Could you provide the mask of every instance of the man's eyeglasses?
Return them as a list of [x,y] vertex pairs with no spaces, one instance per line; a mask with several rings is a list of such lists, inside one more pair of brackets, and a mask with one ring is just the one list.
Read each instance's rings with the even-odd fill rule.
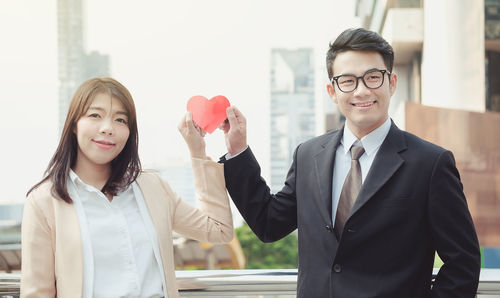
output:
[[376,89],[382,86],[384,82],[385,72],[390,76],[391,73],[389,71],[385,70],[372,69],[367,71],[363,75],[358,77],[353,75],[342,75],[336,76],[331,79],[332,85],[334,80],[335,81],[340,91],[346,93],[353,92],[358,86],[359,79],[361,79],[366,87],[370,89]]

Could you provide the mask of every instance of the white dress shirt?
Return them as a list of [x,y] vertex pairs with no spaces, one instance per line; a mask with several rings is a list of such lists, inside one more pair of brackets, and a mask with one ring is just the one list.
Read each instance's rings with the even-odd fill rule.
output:
[[83,248],[84,279],[83,284],[83,297],[107,298],[112,297],[167,297],[163,268],[159,252],[156,233],[140,190],[135,182],[116,196],[111,201],[99,190],[83,182],[74,172],[70,170],[70,178],[68,182],[68,191],[75,204],[75,208],[80,224]]
[[374,159],[381,145],[385,139],[391,127],[391,121],[389,117],[383,124],[360,140],[351,132],[347,125],[344,125],[343,135],[335,154],[335,161],[333,170],[332,193],[332,222],[335,223],[336,212],[341,192],[344,182],[351,167],[351,158],[350,149],[353,144],[364,147],[365,151],[359,159],[362,176],[362,182],[363,184],[370,169]]

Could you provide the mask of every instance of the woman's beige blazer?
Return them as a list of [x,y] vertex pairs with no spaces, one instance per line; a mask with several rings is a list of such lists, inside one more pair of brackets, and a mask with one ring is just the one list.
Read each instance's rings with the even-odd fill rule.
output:
[[[62,298],[81,297],[83,284],[82,246],[78,219],[73,205],[53,197],[50,190],[52,185],[49,181],[30,193],[25,204],[22,225],[22,262],[21,297],[58,297]],[[192,159],[192,164],[195,181],[195,190],[199,197],[199,209],[186,203],[177,195],[173,191],[167,183],[151,172],[142,172],[137,179],[137,183],[141,190],[154,226],[156,230],[169,298],[179,297],[175,279],[172,230],[196,240],[211,242],[229,242],[233,236],[233,223],[224,178],[223,165],[208,160]]]

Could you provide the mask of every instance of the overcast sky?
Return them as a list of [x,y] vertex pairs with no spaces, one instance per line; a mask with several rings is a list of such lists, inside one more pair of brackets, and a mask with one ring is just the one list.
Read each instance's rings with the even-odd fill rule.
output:
[[[328,44],[344,29],[358,25],[358,20],[354,18],[354,1],[320,0],[185,0],[181,1],[153,0],[134,1],[130,0],[87,0],[85,7],[85,43],[87,51],[96,51],[110,56],[111,75],[123,83],[131,92],[137,107],[140,139],[140,155],[145,168],[161,167],[173,160],[188,160],[188,151],[175,127],[184,113],[187,100],[194,95],[203,95],[209,98],[219,94],[224,95],[246,115],[248,124],[248,141],[263,166],[263,175],[267,177],[269,153],[269,73],[271,48],[313,48],[315,52],[316,82],[317,98],[325,97],[324,86],[327,78],[324,59]],[[0,164],[3,170],[0,181],[2,192],[0,202],[23,201],[26,190],[41,178],[44,170],[56,147],[58,139],[57,16],[55,0],[0,0],[0,100],[2,111],[0,122],[1,149]],[[214,160],[226,151],[222,134],[219,130],[207,136],[207,152]],[[319,114],[323,107],[318,104]]]

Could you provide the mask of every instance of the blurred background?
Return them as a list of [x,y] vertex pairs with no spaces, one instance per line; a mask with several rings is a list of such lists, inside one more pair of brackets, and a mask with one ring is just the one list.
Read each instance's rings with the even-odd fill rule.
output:
[[[0,267],[8,272],[19,270],[20,261],[20,225],[25,194],[30,187],[42,179],[46,167],[56,148],[71,96],[84,79],[99,76],[112,76],[124,84],[131,92],[136,104],[140,138],[139,147],[143,168],[157,170],[185,200],[196,205],[188,150],[176,128],[186,109],[187,100],[194,95],[213,96],[224,95],[247,116],[248,142],[261,164],[262,174],[274,193],[282,187],[295,147],[305,140],[343,126],[344,119],[326,93],[327,77],[325,60],[328,44],[347,28],[362,27],[378,32],[391,43],[395,51],[395,72],[398,76],[397,90],[391,101],[390,114],[398,126],[453,151],[480,241],[484,268],[500,268],[500,87],[500,0],[356,0],[350,1],[328,0],[212,0],[208,1],[130,0],[1,0],[0,5],[0,136],[1,140],[0,153]],[[295,233],[278,242],[265,245],[258,241],[233,207],[237,237],[228,245],[214,246],[176,237],[176,262],[179,268],[297,268],[297,242]],[[208,155],[215,159],[225,153],[223,133],[216,131],[206,137]]]

